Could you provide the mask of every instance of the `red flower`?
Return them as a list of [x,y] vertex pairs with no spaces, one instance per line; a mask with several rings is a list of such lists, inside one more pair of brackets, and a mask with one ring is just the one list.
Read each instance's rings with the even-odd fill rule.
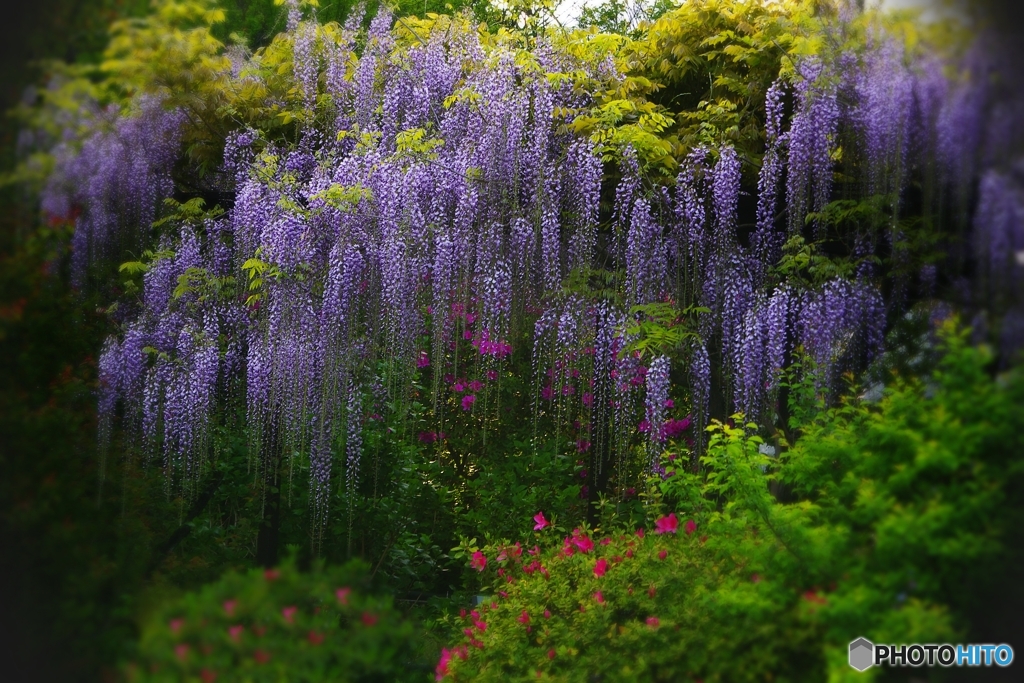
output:
[[605,600],[601,591],[596,591],[594,594],[594,598],[596,602],[600,604],[604,604]]
[[644,538],[645,534],[644,529],[642,527],[637,529],[636,534],[639,538]]
[[441,681],[448,673],[448,666],[453,652],[443,647],[439,661],[435,669],[435,681]]
[[660,622],[658,618],[654,616],[649,616],[646,620],[646,624],[652,628],[656,628],[659,626]]
[[544,511],[543,511],[537,513],[534,517],[534,521],[538,522],[534,526],[534,531],[539,531],[545,527],[551,522],[544,518]]
[[549,660],[553,660],[555,658],[556,654],[556,653],[554,649],[549,649],[548,653],[547,654]]
[[648,589],[648,593],[649,597],[654,598],[656,594],[656,586],[652,584]]
[[346,606],[348,605],[348,597],[352,590],[348,587],[341,587],[336,590],[336,597],[339,603]]
[[311,630],[308,634],[308,639],[311,644],[315,646],[320,644],[324,642],[325,636],[322,634]]
[[546,619],[550,619],[551,615],[551,613],[549,610],[545,609],[544,614],[544,618]]
[[184,624],[184,619],[176,618],[169,621],[169,627],[172,633],[177,633],[181,628]]
[[586,553],[594,549],[593,541],[587,536],[581,533],[579,529],[574,529],[573,534],[572,542],[581,552]]
[[264,578],[269,581],[276,580],[280,578],[280,571],[276,569],[266,569],[264,572]]
[[243,625],[232,625],[228,630],[230,638],[235,642],[239,641],[244,629]]
[[223,608],[226,613],[229,617],[232,616],[235,609],[237,605],[237,601],[233,600],[228,600],[223,603]]
[[606,559],[602,558],[595,563],[593,570],[595,577],[603,577],[607,571],[609,565]]
[[658,554],[659,559],[661,560],[665,560],[667,556],[667,551],[663,549]]
[[189,645],[183,643],[175,646],[175,654],[178,659],[183,661],[187,658],[189,651]]
[[669,515],[662,517],[656,520],[656,527],[655,534],[676,533],[678,526],[678,520],[674,512]]
[[361,619],[363,624],[368,627],[373,626],[378,622],[378,616],[372,613],[368,612],[363,612]]
[[517,619],[518,622],[522,624],[527,624],[530,622],[530,618],[528,612],[524,609],[521,614]]
[[759,574],[755,572],[751,576],[751,581],[754,583],[758,583],[762,580]]
[[473,553],[470,564],[476,570],[481,572],[485,569],[487,562],[486,556],[481,551],[477,551]]
[[266,651],[261,649],[257,649],[253,654],[255,660],[260,664],[265,664],[269,662],[271,658],[271,654]]
[[483,620],[475,620],[474,625],[478,630],[482,632],[486,631],[487,625]]
[[282,609],[282,614],[285,620],[289,623],[294,623],[294,616],[297,611],[297,607],[293,606],[288,606]]
[[214,671],[206,668],[203,668],[200,673],[200,677],[203,683],[213,683],[216,681],[217,675]]
[[691,518],[685,524],[684,529],[686,534],[689,535],[693,533],[696,529],[696,524]]

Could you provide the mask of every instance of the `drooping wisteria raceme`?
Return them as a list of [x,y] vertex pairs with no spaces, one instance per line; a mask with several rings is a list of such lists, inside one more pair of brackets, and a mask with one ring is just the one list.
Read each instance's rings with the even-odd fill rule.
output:
[[[275,453],[306,455],[315,524],[325,524],[338,464],[351,497],[359,481],[364,424],[409,400],[411,379],[421,378],[430,388],[432,431],[419,432],[423,443],[443,443],[448,423],[499,419],[496,390],[508,372],[529,373],[535,424],[553,424],[556,442],[589,459],[594,476],[641,453],[643,472],[664,473],[659,459],[668,440],[693,420],[697,451],[708,419],[738,411],[763,424],[773,424],[782,372],[801,352],[823,393],[836,385],[839,374],[880,352],[887,308],[874,270],[867,265],[817,281],[777,268],[790,238],[825,239],[832,228],[818,216],[834,198],[834,174],[841,162],[860,175],[864,193],[891,195],[894,216],[914,165],[937,157],[964,168],[966,151],[945,139],[951,122],[973,115],[959,94],[968,86],[948,85],[929,62],[916,69],[898,44],[882,35],[867,57],[807,58],[766,92],[765,148],[759,166],[727,140],[694,146],[681,161],[675,188],[652,188],[632,147],[618,150],[617,182],[601,208],[605,149],[567,129],[574,112],[591,105],[594,96],[549,73],[583,72],[591,82],[618,82],[612,64],[575,59],[542,38],[528,51],[453,24],[442,32],[392,31],[392,16],[383,9],[362,37],[356,19],[332,32],[289,14],[296,96],[306,113],[290,141],[247,128],[227,139],[224,168],[235,197],[228,215],[182,223],[177,235],[164,233],[144,276],[142,302],[104,349],[100,364],[104,439],[120,399],[127,423],[167,468],[189,482],[200,476],[219,404],[242,400],[253,450],[266,468]],[[77,202],[83,207],[75,240],[91,246],[130,226],[144,236],[167,186],[178,115],[149,102],[135,118],[120,118],[62,163],[45,203],[54,214]],[[984,177],[977,240],[992,278],[1015,278],[1010,255],[1021,248],[1020,195],[995,171]],[[690,307],[693,333],[679,348],[643,355],[634,326],[651,305]],[[565,283],[590,271],[620,272],[617,295],[600,299]],[[904,238],[898,229],[877,245],[866,228],[855,240],[861,259]],[[754,224],[743,225],[741,204],[756,185]],[[97,163],[92,146],[112,146],[111,168]],[[131,136],[153,137],[161,140],[135,154]],[[137,175],[122,174],[125,154],[141,165]],[[132,194],[140,178],[149,179],[148,194]],[[93,188],[76,198],[55,188]]]
[[181,128],[185,117],[180,111],[167,111],[156,97],[143,97],[138,101],[134,111],[122,112],[113,106],[99,112],[86,126],[91,130],[80,142],[73,139],[62,141],[53,152],[56,163],[41,196],[42,209],[51,221],[74,219],[75,229],[72,245],[72,271],[75,282],[80,285],[84,281],[88,264],[133,250],[137,253],[148,246],[149,225],[155,220],[161,201],[173,193],[172,168],[180,153]]

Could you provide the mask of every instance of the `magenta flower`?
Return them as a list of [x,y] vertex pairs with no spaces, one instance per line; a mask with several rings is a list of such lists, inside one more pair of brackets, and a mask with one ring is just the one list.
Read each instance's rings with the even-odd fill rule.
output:
[[451,387],[453,391],[457,393],[461,393],[465,390],[465,386],[462,381],[459,381],[454,383]]
[[370,612],[363,612],[361,619],[362,623],[366,626],[372,626],[376,624],[378,620],[378,616]]
[[430,431],[423,431],[418,434],[418,438],[420,442],[427,443],[432,443],[436,441],[438,436],[436,432]]
[[650,427],[648,420],[643,420],[639,423],[637,428],[639,432],[645,433],[649,431]]
[[530,622],[530,618],[528,612],[524,609],[521,614],[517,619],[518,622],[522,624],[527,624]]
[[646,621],[647,625],[653,628],[657,628],[659,626],[660,622],[658,618],[654,616],[649,616]]
[[581,552],[586,553],[594,549],[594,543],[588,536],[581,534],[579,529],[575,529],[573,532],[572,544],[576,546]]
[[245,628],[241,625],[234,625],[228,628],[229,636],[234,642],[238,642]]
[[341,605],[348,605],[348,597],[352,590],[348,587],[343,587],[336,590],[336,597],[338,601]]
[[419,355],[417,359],[417,368],[422,368],[430,366],[430,360],[428,355],[426,351],[420,351]]
[[472,407],[476,400],[476,396],[472,394],[468,394],[463,397],[461,404],[464,411],[469,411]]
[[549,526],[549,522],[545,518],[542,511],[536,514],[533,518],[536,523],[533,530],[542,530],[548,526]]
[[605,600],[601,591],[596,591],[594,594],[594,598],[597,603],[600,604],[604,604]]
[[443,647],[439,661],[435,669],[435,681],[441,681],[448,673],[448,666],[452,656],[453,652]]
[[602,558],[595,563],[593,570],[594,575],[599,578],[604,576],[607,571],[609,565],[606,559]]
[[662,517],[656,520],[656,527],[655,534],[676,533],[678,526],[678,520],[674,512],[669,515]]
[[471,566],[478,571],[482,572],[485,568],[487,563],[487,558],[481,551],[477,551],[473,553],[471,560]]
[[665,560],[667,556],[667,550],[662,549],[658,554],[659,559],[661,560]]
[[282,609],[282,614],[285,620],[289,623],[293,623],[295,615],[297,611],[297,606],[287,606]]
[[223,603],[223,608],[228,616],[233,616],[233,613],[237,605],[237,600],[228,600]]
[[476,380],[471,380],[468,385],[469,390],[473,392],[478,392],[482,389],[484,385],[480,381]]
[[695,522],[691,519],[690,519],[685,523],[684,528],[686,535],[692,534],[696,530],[696,526]]
[[486,376],[489,381],[493,381],[497,380],[498,376],[498,375],[497,371],[493,370],[489,370],[486,372]]
[[541,396],[544,400],[551,401],[554,396],[553,389],[551,385],[545,385],[542,389]]

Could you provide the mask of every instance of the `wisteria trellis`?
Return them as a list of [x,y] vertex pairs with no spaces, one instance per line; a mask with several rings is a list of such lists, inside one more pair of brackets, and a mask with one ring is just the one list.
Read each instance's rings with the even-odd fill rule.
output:
[[[342,458],[348,488],[358,482],[366,399],[375,392],[401,398],[415,373],[424,373],[433,385],[435,419],[444,419],[441,395],[458,385],[460,411],[486,411],[488,391],[510,367],[510,357],[530,338],[536,406],[564,423],[579,423],[576,450],[602,453],[597,466],[623,459],[640,443],[654,472],[670,432],[672,358],[625,353],[635,306],[665,301],[702,306],[698,337],[677,360],[694,422],[701,427],[709,420],[713,375],[721,377],[715,390],[750,420],[772,422],[781,374],[799,344],[816,365],[825,387],[857,356],[879,352],[886,307],[870,266],[814,289],[770,275],[788,237],[804,233],[804,215],[829,203],[840,135],[858,145],[867,192],[893,195],[895,215],[908,170],[922,159],[946,159],[947,178],[958,177],[969,155],[957,142],[982,125],[970,96],[977,83],[947,83],[931,63],[909,66],[902,50],[889,40],[863,60],[846,54],[836,63],[807,58],[789,83],[780,80],[766,93],[766,149],[758,172],[756,224],[748,237],[737,223],[745,160],[729,143],[694,148],[683,161],[674,191],[649,190],[633,150],[623,149],[611,215],[600,213],[604,166],[595,144],[565,131],[570,109],[589,106],[591,96],[545,73],[584,70],[597,82],[617,77],[606,63],[580,63],[543,41],[527,54],[502,44],[484,46],[473,30],[431,35],[406,48],[397,48],[388,11],[380,12],[358,56],[353,22],[333,41],[313,23],[288,18],[294,41],[294,78],[308,106],[327,107],[329,124],[306,124],[293,146],[270,141],[254,130],[240,130],[227,141],[225,167],[234,180],[235,202],[229,213],[165,238],[144,279],[143,302],[105,346],[100,363],[104,435],[120,398],[128,425],[169,469],[191,482],[200,476],[216,411],[227,396],[243,397],[255,454],[269,449],[308,453],[316,524],[326,521],[334,463]],[[77,155],[62,158],[43,204],[51,214],[67,215],[79,205],[75,251],[78,273],[85,269],[84,253],[102,254],[120,224],[147,226],[169,184],[170,151],[183,117],[148,103],[139,115],[98,130]],[[1020,194],[995,170],[982,183],[982,192],[996,194],[981,229],[992,279],[1011,277],[1006,254],[1023,247]],[[624,272],[619,298],[599,301],[563,287],[569,272],[603,267]],[[250,281],[258,268],[260,287],[227,299],[174,290],[188,273]],[[131,173],[118,166],[123,157],[102,151],[119,145],[136,150]],[[794,102],[787,122],[782,105]]]

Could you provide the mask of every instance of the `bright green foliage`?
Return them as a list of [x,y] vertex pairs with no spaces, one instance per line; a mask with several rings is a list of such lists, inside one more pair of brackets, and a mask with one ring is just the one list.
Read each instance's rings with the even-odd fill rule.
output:
[[272,570],[252,570],[245,574],[229,573],[215,583],[163,605],[145,622],[136,662],[127,668],[128,681],[250,681],[423,681],[428,666],[414,644],[415,627],[392,608],[391,599],[368,594],[367,568],[357,563],[329,569],[317,566],[309,573],[301,573],[291,560]]
[[[679,530],[662,536],[623,534],[614,521],[594,534],[592,550],[579,545],[588,532],[578,529],[561,544],[546,531],[540,535],[546,547],[535,556],[507,543],[482,549],[495,595],[473,616],[449,624],[465,630],[467,649],[450,658],[451,680],[534,680],[537,676],[560,680],[705,680],[823,680],[841,680],[854,673],[846,663],[846,644],[861,635],[877,642],[952,642],[963,636],[972,603],[982,598],[985,584],[996,584],[1009,568],[1006,540],[1024,521],[1024,469],[1015,455],[1024,447],[1024,377],[1018,373],[993,381],[985,370],[992,358],[986,349],[968,346],[965,334],[948,321],[942,332],[945,354],[932,380],[898,384],[878,404],[849,400],[837,408],[798,412],[792,427],[801,434],[776,458],[752,429],[756,426],[715,424],[699,472],[672,464],[682,461],[670,453],[664,462],[672,477],[652,479],[648,511],[677,510]],[[814,402],[814,386],[792,386],[795,401]]]

